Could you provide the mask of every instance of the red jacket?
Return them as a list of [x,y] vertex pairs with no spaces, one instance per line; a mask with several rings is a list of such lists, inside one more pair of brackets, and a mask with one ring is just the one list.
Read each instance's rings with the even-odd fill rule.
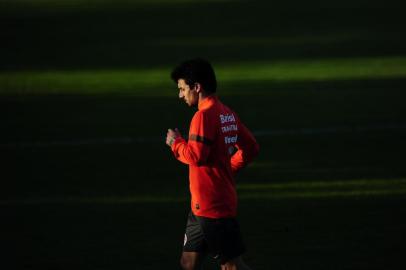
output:
[[176,139],[172,145],[172,150],[176,158],[182,162],[189,165],[189,172],[191,199],[191,209],[195,215],[212,218],[236,217],[237,213],[237,196],[235,188],[235,183],[233,175],[240,169],[247,165],[258,153],[259,147],[255,139],[251,133],[240,121],[236,114],[226,106],[222,104],[216,96],[212,95],[204,99],[198,106],[198,110],[195,114],[191,122],[188,141],[180,137]]

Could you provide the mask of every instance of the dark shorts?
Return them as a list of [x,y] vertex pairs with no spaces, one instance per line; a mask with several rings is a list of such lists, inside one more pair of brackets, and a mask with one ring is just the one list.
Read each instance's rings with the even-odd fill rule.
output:
[[219,259],[222,264],[243,254],[245,251],[245,246],[243,242],[238,222],[235,218],[225,218],[215,219],[196,216],[191,212],[190,212],[188,217],[184,242],[183,251],[188,252],[192,252],[207,253],[211,254],[214,258]]

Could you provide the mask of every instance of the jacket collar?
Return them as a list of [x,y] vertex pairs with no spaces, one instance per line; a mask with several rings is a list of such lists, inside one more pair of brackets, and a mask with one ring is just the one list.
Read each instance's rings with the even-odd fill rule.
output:
[[198,103],[198,110],[202,110],[210,107],[218,100],[217,96],[215,94],[211,94],[213,95],[208,96]]

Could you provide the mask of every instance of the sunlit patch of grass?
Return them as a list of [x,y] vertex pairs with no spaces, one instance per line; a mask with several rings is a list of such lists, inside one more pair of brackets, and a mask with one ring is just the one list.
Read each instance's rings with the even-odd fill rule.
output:
[[231,66],[223,65],[219,66],[218,73],[219,78],[226,82],[237,81],[260,81],[264,80],[279,81],[315,81],[338,80],[382,78],[406,77],[406,57],[390,57],[386,58],[359,58],[337,59],[325,59],[294,61],[281,61],[270,63],[260,63],[262,62],[253,63],[235,64]]
[[[124,93],[136,95],[148,95],[152,96],[161,95],[166,95],[165,91],[174,86],[171,83],[169,76],[170,71],[166,69],[157,69],[153,70],[101,70],[93,71],[89,70],[77,71],[39,71],[13,72],[0,74],[0,78],[1,92],[11,94],[95,94],[102,93],[117,94]],[[154,88],[158,91],[149,91]],[[167,92],[172,94],[172,91]]]
[[300,182],[274,183],[251,183],[239,184],[238,187],[240,198],[245,199],[278,199],[301,198],[319,198],[342,197],[384,196],[399,195],[406,195],[406,179],[359,179],[355,180],[335,181],[320,181],[310,182],[306,181]]
[[[263,183],[239,184],[237,188],[240,200],[264,199],[268,200],[281,199],[309,199],[347,197],[386,196],[402,196],[406,195],[406,179],[359,179],[357,180],[333,181],[296,182],[280,183]],[[13,200],[0,201],[0,205],[32,205],[55,204],[135,204],[144,203],[148,204],[153,203],[186,203],[190,198],[183,196],[152,194],[150,195],[112,196],[84,197],[69,197],[47,198],[32,198]]]
[[[0,94],[17,95],[34,94],[124,94],[146,96],[172,96],[176,86],[169,78],[171,67],[161,67],[155,69],[109,70],[47,71],[34,71],[6,72],[0,73]],[[331,80],[335,81],[355,79],[359,80],[366,79],[401,78],[406,77],[406,57],[388,57],[384,58],[362,58],[340,59],[307,60],[297,61],[259,62],[232,63],[214,64],[219,82],[224,85],[242,82],[268,81],[273,82],[293,82],[298,81],[303,82],[326,81]]]
[[[319,45],[334,44],[341,42],[369,41],[374,42],[378,37],[376,36],[362,35],[358,32],[350,33],[348,32],[336,34],[311,35],[279,36],[272,37],[256,36],[249,37],[237,36],[220,36],[188,38],[177,37],[167,38],[160,38],[156,41],[161,44],[167,46],[180,47],[178,46],[199,47],[203,46],[207,47],[230,46],[240,45],[241,46],[258,46],[262,47],[279,46],[307,46],[317,44]],[[388,33],[384,37],[387,39],[393,39],[397,37]],[[381,34],[378,38],[384,38]]]
[[355,180],[331,181],[321,181],[309,182],[305,181],[299,182],[273,183],[248,183],[240,184],[238,187],[239,190],[250,191],[255,191],[262,190],[260,191],[273,190],[296,189],[314,189],[337,188],[368,188],[397,187],[400,185],[406,187],[406,179],[359,179]]
[[0,201],[0,205],[33,205],[66,204],[122,204],[145,203],[171,203],[186,202],[187,198],[183,197],[150,195],[149,196],[141,195],[135,195],[133,196],[114,196],[92,197],[61,197],[39,198],[28,198],[24,199],[8,200]]
[[247,194],[241,194],[239,198],[244,200],[257,199],[312,199],[325,198],[348,197],[354,197],[377,196],[385,196],[383,197],[392,196],[402,196],[406,195],[406,188],[401,189],[394,189],[372,190],[360,190],[338,191],[316,191],[296,192],[292,192],[274,193],[276,194],[269,193],[265,193],[255,192]]

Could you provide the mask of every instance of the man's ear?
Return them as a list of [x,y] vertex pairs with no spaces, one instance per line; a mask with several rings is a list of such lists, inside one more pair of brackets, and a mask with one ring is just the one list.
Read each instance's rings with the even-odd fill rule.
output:
[[197,93],[203,92],[202,91],[202,85],[199,83],[195,83],[195,89]]

